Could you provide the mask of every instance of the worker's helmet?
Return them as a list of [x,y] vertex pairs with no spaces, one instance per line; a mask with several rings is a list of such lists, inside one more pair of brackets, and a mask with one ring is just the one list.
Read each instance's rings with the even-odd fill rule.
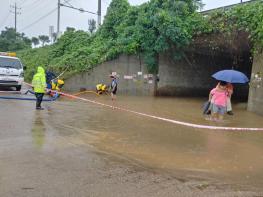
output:
[[60,79],[58,79],[57,83],[62,85],[63,84],[64,86],[64,81]]
[[58,79],[57,84],[58,87],[61,88],[63,87],[64,83],[64,81],[60,79]]

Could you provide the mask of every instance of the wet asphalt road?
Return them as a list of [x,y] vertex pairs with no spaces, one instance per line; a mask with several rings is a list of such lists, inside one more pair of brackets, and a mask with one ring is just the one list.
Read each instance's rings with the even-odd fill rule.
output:
[[[141,119],[137,120],[128,115],[115,115],[117,112],[90,104],[64,99],[53,103],[44,103],[44,111],[34,111],[34,101],[0,100],[1,115],[0,120],[0,196],[9,197],[21,196],[25,197],[52,196],[56,197],[75,196],[165,196],[255,196],[261,194],[260,188],[251,186],[245,187],[227,183],[221,179],[210,176],[204,176],[192,171],[171,170],[166,159],[155,162],[151,158],[135,156],[138,150],[142,152],[144,150],[128,146],[135,142],[137,134],[130,131],[126,125],[130,123],[136,129],[136,121],[141,124]],[[146,133],[149,122],[146,121],[141,127]],[[153,150],[159,147],[162,140],[155,142],[154,135],[152,142],[157,143]],[[119,131],[126,131],[133,135],[122,136]],[[156,167],[164,161],[167,165],[162,168]],[[141,135],[142,139],[152,139],[147,135]],[[151,154],[145,146],[146,154]],[[124,141],[127,147],[123,147]],[[142,142],[138,141],[137,146]],[[124,151],[116,151],[121,149]]]

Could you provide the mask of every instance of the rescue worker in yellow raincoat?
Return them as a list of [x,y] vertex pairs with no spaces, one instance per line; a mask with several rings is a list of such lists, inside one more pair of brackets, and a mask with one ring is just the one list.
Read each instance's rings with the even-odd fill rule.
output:
[[37,68],[37,72],[33,77],[32,84],[35,95],[37,100],[36,101],[36,109],[39,110],[43,110],[43,108],[41,106],[42,100],[45,92],[46,86],[46,80],[45,71],[43,67],[39,67]]
[[56,79],[58,80],[52,80],[52,90],[61,91],[62,86],[63,88],[64,82],[64,81],[60,79]]
[[107,91],[107,85],[103,84],[97,84],[96,87],[96,91],[98,94],[102,94],[105,93],[106,95]]
[[53,79],[55,80],[51,80],[51,89],[55,91],[57,91],[56,93],[52,92],[50,94],[53,98],[57,98],[59,97],[59,93],[58,92],[61,91],[61,90],[64,85],[64,80],[60,79]]

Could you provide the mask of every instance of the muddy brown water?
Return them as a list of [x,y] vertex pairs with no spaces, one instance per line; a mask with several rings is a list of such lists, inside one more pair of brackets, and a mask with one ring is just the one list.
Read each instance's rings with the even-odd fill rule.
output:
[[[45,112],[36,112],[30,109],[22,115],[33,117],[24,121],[20,118],[13,120],[14,117],[7,117],[13,112],[17,112],[21,106],[17,101],[12,101],[12,107],[1,105],[3,111],[10,111],[1,119],[2,129],[6,130],[5,134],[12,138],[13,131],[21,129],[21,139],[26,130],[31,130],[32,145],[37,150],[44,149],[49,150],[47,143],[53,143],[61,147],[66,146],[65,141],[71,142],[76,146],[90,146],[105,153],[114,155],[149,169],[156,169],[170,173],[181,173],[181,175],[189,178],[194,177],[211,178],[219,181],[237,185],[241,187],[245,185],[260,188],[263,184],[263,132],[245,132],[198,129],[182,126],[129,113],[77,100],[63,98],[59,101],[51,103],[44,103]],[[238,127],[263,127],[263,117],[250,112],[246,111],[246,103],[238,103],[234,105],[234,116],[225,116],[224,122],[217,123],[206,120],[202,115],[202,105],[205,99],[175,98],[163,98],[119,96],[114,105],[158,116],[197,124]],[[93,95],[87,95],[83,97],[112,105],[112,102],[108,96],[97,97]],[[44,131],[53,128],[56,133],[48,133]],[[19,122],[19,124],[10,124],[11,120]],[[33,107],[28,101],[25,105]],[[60,136],[60,138],[53,138],[53,136]],[[4,125],[4,121],[9,123]]]
[[[83,102],[65,100],[55,104],[49,109],[50,118],[57,121],[52,122],[56,127],[63,128],[64,132],[78,143],[92,145],[99,149],[127,158],[152,168],[156,168],[171,172],[178,171],[185,171],[187,176],[204,176],[216,178],[226,182],[260,187],[263,183],[263,132],[250,132],[244,131],[240,132],[220,131],[190,128],[121,111]],[[115,104],[117,107],[123,107],[137,111],[158,116],[192,123],[208,125],[239,127],[263,127],[263,117],[257,115],[253,113],[246,111],[246,103],[239,103],[234,105],[234,116],[225,116],[225,120],[221,123],[217,123],[206,120],[201,113],[201,107],[204,101],[203,99],[176,98],[127,97],[120,96]],[[96,97],[86,96],[86,98],[105,103],[113,104],[107,96],[101,97]]]

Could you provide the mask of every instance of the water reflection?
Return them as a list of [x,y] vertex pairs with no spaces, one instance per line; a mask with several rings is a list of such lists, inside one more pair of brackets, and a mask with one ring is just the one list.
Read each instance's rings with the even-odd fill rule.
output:
[[[263,132],[239,132],[217,131],[191,128],[169,123],[116,110],[106,108],[89,103],[77,102],[63,102],[58,104],[53,108],[54,113],[50,115],[49,119],[56,120],[56,125],[64,125],[59,127],[60,135],[66,135],[73,136],[80,139],[87,144],[91,144],[110,153],[118,154],[124,157],[131,158],[150,167],[161,168],[172,172],[176,170],[188,170],[191,172],[197,172],[208,173],[213,176],[237,183],[258,186],[263,185]],[[175,98],[158,98],[136,97],[119,97],[115,104],[137,111],[186,122],[207,125],[242,127],[263,127],[263,117],[257,115],[246,111],[244,104],[234,105],[235,116],[226,116],[226,121],[222,123],[217,123],[206,121],[202,115],[201,106],[204,100],[197,99]],[[98,97],[98,101],[111,104],[111,100],[106,97]],[[89,134],[91,130],[97,138],[83,137],[84,133]]]
[[41,149],[42,149],[43,146],[45,142],[45,133],[46,129],[43,120],[43,114],[41,114],[41,112],[36,111],[34,116],[35,118],[33,123],[32,130],[31,130],[33,142],[36,148]]

